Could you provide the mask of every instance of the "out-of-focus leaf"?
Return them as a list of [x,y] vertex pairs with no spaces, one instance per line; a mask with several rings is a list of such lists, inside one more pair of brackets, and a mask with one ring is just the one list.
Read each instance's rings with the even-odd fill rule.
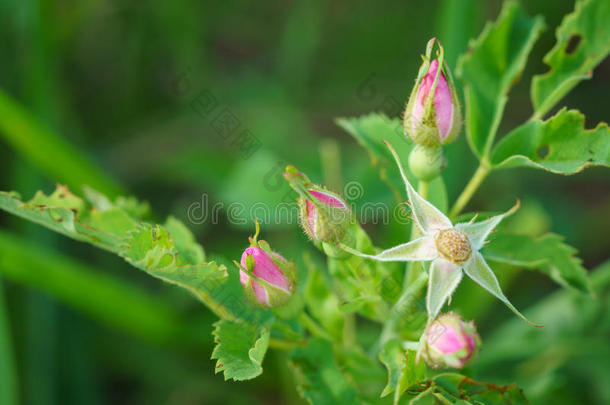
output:
[[0,279],[0,357],[2,360],[0,363],[0,388],[0,403],[7,405],[15,405],[19,404],[18,395],[17,375],[13,355],[13,349],[10,325],[5,306],[4,288]]
[[405,390],[426,377],[426,368],[423,360],[416,364],[416,352],[411,350],[404,351],[399,339],[391,339],[384,344],[379,356],[380,361],[384,364],[388,372],[388,381],[381,395],[382,398],[394,392],[393,400],[394,404],[398,404],[401,397]]
[[586,293],[592,293],[591,284],[586,269],[582,267],[581,260],[576,256],[577,250],[563,242],[564,238],[559,235],[550,233],[537,237],[499,232],[492,237],[490,243],[485,246],[482,252],[487,259],[530,269],[538,269],[548,274],[551,278],[564,287],[571,287]]
[[185,226],[178,226],[176,219],[169,219],[169,228],[177,232],[177,240],[165,227],[138,221],[118,206],[112,205],[104,209],[92,208],[89,203],[73,194],[64,186],[58,186],[55,192],[48,196],[41,192],[37,193],[31,201],[23,202],[16,193],[0,192],[0,209],[4,210],[42,225],[75,239],[89,243],[112,252],[122,257],[129,263],[153,276],[189,290],[221,318],[230,319],[239,319],[255,324],[264,323],[272,314],[259,310],[246,303],[236,276],[229,278],[226,267],[212,262],[197,261],[203,258],[203,252]]
[[213,333],[215,338],[216,346],[212,354],[212,359],[217,359],[216,372],[224,371],[225,380],[232,379],[238,381],[252,379],[263,373],[262,362],[269,344],[270,333],[267,328],[263,328],[259,329],[254,326],[227,320],[221,320],[215,323],[215,329]]
[[501,386],[491,383],[479,382],[463,375],[452,373],[444,373],[438,375],[422,384],[415,385],[409,389],[409,394],[417,396],[409,404],[434,404],[438,403],[498,405],[524,405],[529,403],[522,391],[517,385],[512,384]]
[[526,65],[528,54],[544,27],[542,17],[530,18],[516,1],[506,1],[497,22],[487,24],[483,32],[476,40],[471,42],[468,51],[460,57],[456,73],[465,83],[466,123],[466,131],[471,148],[478,157],[486,157],[489,152],[502,117],[509,90],[516,82]]
[[387,401],[379,397],[387,380],[387,374],[383,367],[378,360],[367,354],[360,346],[354,345],[335,346],[335,353],[339,364],[341,364],[341,370],[347,375],[349,380],[353,382],[358,392],[359,397],[363,403],[373,404],[386,405]]
[[[610,260],[591,271],[591,279],[596,298],[581,294],[573,290],[560,290],[542,299],[526,311],[527,316],[543,320],[545,327],[537,329],[532,328],[514,319],[507,321],[485,338],[484,348],[474,366],[477,372],[501,378],[509,374],[524,388],[534,403],[545,403],[551,398],[560,398],[565,392],[566,384],[571,385],[577,383],[573,376],[579,376],[581,382],[587,385],[581,389],[586,390],[588,397],[597,399],[599,403],[607,403],[610,398],[607,382],[610,375],[607,365],[610,360],[610,349],[607,344],[610,327]],[[551,393],[554,388],[560,392]],[[571,403],[569,398],[563,403]],[[501,369],[498,364],[504,365]]]
[[338,340],[342,338],[343,334],[344,320],[344,315],[339,308],[339,300],[327,285],[321,270],[316,265],[308,254],[304,259],[308,269],[308,278],[305,285],[304,294],[307,306],[311,313],[333,337]]
[[32,115],[0,88],[0,136],[4,137],[17,151],[39,168],[53,180],[59,181],[67,184],[74,189],[79,189],[86,184],[114,197],[122,193],[120,185],[94,164],[80,151],[53,132],[38,122]]
[[534,76],[531,89],[532,98],[537,117],[541,117],[581,81],[592,77],[592,71],[598,64],[604,60],[610,51],[610,3],[606,0],[577,0],[574,11],[565,17],[556,32],[557,43],[544,57],[544,62],[551,68],[547,73]]
[[351,405],[359,403],[357,392],[342,373],[335,359],[331,343],[321,339],[311,339],[305,347],[294,350],[290,358],[290,365],[294,375],[300,395],[312,405]]
[[[414,145],[410,138],[402,134],[402,123],[396,119],[391,119],[381,114],[375,113],[356,118],[340,118],[336,119],[337,124],[356,139],[369,153],[372,165],[379,168],[381,179],[388,184],[399,202],[406,198],[403,183],[398,170],[395,166],[395,162],[389,150],[382,142],[386,141],[392,145],[404,162],[408,160],[410,152]],[[446,211],[448,203],[445,186],[441,176],[430,182],[428,200],[442,211]],[[417,184],[417,180],[410,172],[408,166],[404,167],[411,184]]]
[[546,121],[537,120],[529,122],[515,129],[500,141],[493,150],[491,162],[496,168],[508,168],[524,166],[537,168],[560,174],[572,174],[577,173],[590,166],[610,166],[610,130],[607,124],[601,123],[594,129],[588,130],[584,128],[585,118],[579,111],[563,109]]

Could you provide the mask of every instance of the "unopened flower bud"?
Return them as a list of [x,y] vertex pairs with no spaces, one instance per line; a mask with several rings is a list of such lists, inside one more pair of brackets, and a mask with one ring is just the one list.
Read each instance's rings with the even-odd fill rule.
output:
[[240,266],[240,281],[244,288],[245,294],[252,302],[269,308],[282,306],[290,299],[295,290],[296,274],[296,269],[294,265],[279,254],[271,250],[267,242],[255,240],[258,234],[258,222],[256,236],[250,239],[251,246],[245,249],[241,257]]
[[448,367],[459,369],[463,368],[468,361],[475,358],[481,343],[480,339],[473,322],[465,322],[457,315],[453,313],[441,314],[434,322],[429,325],[424,333],[423,342],[422,355],[426,363],[433,368]]
[[430,181],[439,176],[446,163],[441,147],[429,147],[418,145],[416,145],[409,154],[409,167],[414,176],[423,181]]
[[[404,130],[416,144],[433,147],[450,143],[457,137],[461,124],[461,112],[458,98],[451,74],[443,59],[443,47],[433,38],[428,43],[426,54],[408,103],[404,118]],[[438,43],[439,50],[437,59],[430,60],[434,42]]]
[[347,232],[351,221],[351,212],[346,203],[337,195],[333,193],[316,186],[313,186],[307,190],[312,198],[311,200],[301,197],[297,200],[299,205],[299,216],[302,227],[306,234],[315,242],[335,243],[341,241]]

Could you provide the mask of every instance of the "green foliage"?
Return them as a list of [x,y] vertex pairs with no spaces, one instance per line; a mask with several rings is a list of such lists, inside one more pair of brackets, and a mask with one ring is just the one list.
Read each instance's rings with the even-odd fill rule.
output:
[[17,376],[13,354],[13,347],[11,335],[11,331],[6,309],[6,302],[4,294],[4,286],[0,283],[0,355],[3,359],[0,365],[0,385],[2,388],[0,391],[0,403],[7,405],[16,405],[19,403],[18,398],[18,391]]
[[[0,66],[0,75],[24,76],[6,89],[26,88],[19,102],[0,89],[0,135],[25,162],[0,159],[9,179],[19,183],[7,189],[43,188],[27,162],[50,180],[66,183],[84,199],[60,185],[50,196],[40,191],[27,201],[14,192],[0,192],[0,209],[111,253],[154,278],[176,285],[205,304],[213,313],[187,313],[196,303],[174,288],[156,296],[117,277],[93,268],[116,265],[116,258],[106,253],[94,258],[102,263],[92,267],[41,247],[52,240],[32,241],[21,233],[0,231],[0,272],[8,281],[37,289],[113,327],[145,340],[205,357],[153,360],[139,342],[117,344],[104,332],[99,339],[112,354],[108,366],[132,370],[146,395],[134,402],[198,402],[189,385],[203,387],[205,401],[218,384],[209,372],[209,353],[226,380],[246,381],[261,375],[267,349],[286,350],[274,359],[287,360],[299,393],[311,404],[525,404],[522,386],[537,402],[547,393],[582,395],[565,402],[610,402],[608,362],[608,264],[594,272],[592,281],[573,248],[556,233],[535,237],[531,217],[522,220],[523,234],[496,233],[481,252],[498,266],[540,270],[565,288],[533,304],[527,315],[545,325],[541,330],[510,320],[491,333],[487,327],[502,321],[478,322],[488,303],[465,283],[453,297],[452,310],[462,313],[479,306],[476,318],[484,343],[481,359],[460,374],[431,372],[416,359],[427,317],[426,304],[440,310],[454,288],[445,288],[441,297],[426,289],[428,278],[434,287],[443,269],[416,263],[411,266],[369,260],[380,251],[371,240],[410,242],[421,235],[416,226],[409,235],[402,226],[351,223],[342,246],[328,242],[314,244],[319,251],[311,254],[295,231],[285,232],[287,216],[259,218],[272,243],[298,264],[298,279],[292,300],[285,307],[263,310],[245,300],[238,269],[228,264],[245,244],[245,237],[233,228],[253,221],[251,207],[272,207],[290,197],[280,171],[288,162],[309,169],[319,143],[311,134],[320,113],[328,123],[332,90],[354,91],[354,67],[378,70],[382,65],[379,27],[391,19],[425,33],[429,22],[381,9],[355,23],[365,40],[337,35],[321,36],[321,21],[331,17],[319,1],[287,10],[290,18],[279,41],[276,32],[251,31],[252,14],[227,31],[208,31],[210,22],[227,16],[212,6],[214,19],[199,21],[194,7],[164,8],[152,18],[165,24],[160,33],[148,21],[124,26],[119,20],[133,11],[123,8],[104,13],[90,4],[71,13],[65,31],[53,34],[40,17],[54,7],[32,7],[16,20],[18,34],[0,28],[0,37],[31,45],[19,57]],[[540,120],[610,53],[609,6],[605,0],[579,0],[557,31],[557,43],[544,59],[551,71],[533,78],[530,91],[535,108],[533,117],[494,144],[511,89],[525,70],[529,55],[544,27],[542,16],[529,17],[517,1],[506,1],[501,13],[466,50],[466,41],[477,26],[480,4],[446,0],[441,11],[425,2],[412,8],[438,17],[449,64],[454,65],[460,51],[457,88],[464,89],[467,140],[481,164],[449,213],[458,217],[488,175],[498,168],[533,167],[560,174],[575,174],[590,166],[610,166],[610,133],[606,123],[586,130],[584,114],[564,109],[545,121]],[[96,111],[81,111],[77,102],[73,105],[96,140],[88,150],[114,163],[124,182],[178,217],[196,193],[224,203],[240,202],[247,209],[228,211],[210,235],[201,227],[196,235],[210,243],[204,250],[188,227],[174,216],[155,224],[149,205],[133,197],[117,197],[123,187],[57,133],[77,134],[75,121],[52,132],[49,116],[61,111],[60,101],[89,90],[90,82],[75,77],[76,87],[60,91],[50,62],[54,47],[66,46],[67,33],[78,34],[78,48],[88,49],[92,32],[80,32],[76,20],[90,12],[112,36],[114,25],[135,33],[126,43],[154,61],[169,59],[166,67],[141,81],[138,66],[151,66],[151,60],[132,56],[117,61],[122,91],[109,86],[96,94]],[[379,176],[355,158],[363,154],[334,140],[322,144],[322,176],[331,190],[339,191],[345,178],[357,178],[372,203],[388,197],[384,182],[399,204],[405,200],[403,183],[384,141],[393,145],[404,162],[411,155],[431,180],[418,183],[422,196],[410,213],[429,201],[445,213],[466,169],[477,163],[467,151],[466,141],[446,147],[436,155],[411,153],[414,147],[399,120],[374,113],[335,121],[367,151]],[[11,339],[36,335],[43,313],[21,321],[21,312],[36,312],[40,306],[20,311],[20,288],[4,297],[0,289],[0,368],[0,402],[17,403],[16,378],[24,373],[26,384],[40,374],[13,368]],[[280,46],[275,74],[255,72],[210,71],[192,56],[201,54],[201,37],[215,46],[211,60],[222,59],[224,53],[248,59],[268,35]],[[291,377],[281,365],[267,361],[261,383],[240,385],[264,394],[238,396],[222,385],[221,401],[292,402],[283,386]],[[467,275],[516,311],[505,296],[528,295],[528,288],[511,288],[511,272],[494,274],[477,252],[471,254]],[[419,61],[414,50],[406,61],[393,48],[388,58],[401,74],[388,83],[404,96],[411,81],[404,76]],[[489,187],[476,206],[492,210],[520,180],[515,176]],[[600,259],[600,234],[569,239],[574,246],[589,247],[587,263]],[[253,132],[262,144],[249,158],[241,154],[234,135]],[[74,386],[82,387],[81,368],[62,365],[52,372]],[[71,348],[57,357],[92,368],[86,348]],[[555,212],[582,212],[586,202],[564,194]],[[382,87],[366,78],[369,94],[357,85],[358,103],[370,102]],[[342,63],[335,72],[313,60],[327,51]],[[193,99],[196,93],[220,102],[208,116]],[[103,64],[91,63],[93,77],[117,74]],[[302,196],[308,193],[299,171],[289,183]],[[215,114],[224,111],[240,124],[228,130]],[[467,241],[478,250],[488,236],[473,231]],[[167,40],[167,50],[147,45],[152,33]],[[553,225],[562,230],[573,228],[580,214]],[[66,65],[71,71],[90,56],[77,54]],[[403,37],[402,28],[391,37],[406,39],[410,50],[422,39]],[[178,84],[173,76],[184,64],[189,78]],[[346,114],[362,109],[344,97]],[[34,21],[34,38],[30,43],[25,21]],[[174,47],[176,37],[188,37],[188,46]],[[534,284],[536,294],[546,295],[546,284]],[[163,96],[178,103],[163,111]],[[146,122],[151,110],[161,113],[154,123]],[[354,47],[354,59],[346,59],[345,46]],[[445,178],[433,176],[446,163]],[[350,254],[348,249],[364,252],[368,259]],[[61,402],[86,402],[82,398],[62,398]],[[405,166],[406,176],[415,183],[417,177]],[[52,336],[44,340],[44,348],[53,348]],[[214,83],[200,84],[202,77],[214,77]],[[152,93],[145,93],[147,81],[155,85]],[[210,316],[218,316],[210,335]],[[46,390],[36,390],[39,398],[48,397]],[[98,141],[100,133],[117,137]],[[323,87],[323,96],[308,91]],[[477,382],[472,376],[500,384]],[[139,94],[146,103],[136,108]],[[161,397],[162,385],[171,396]]]
[[225,380],[229,379],[233,379],[237,381],[251,379],[261,374],[264,371],[261,365],[269,344],[270,332],[265,328],[258,330],[254,326],[227,320],[222,320],[215,323],[214,335],[216,346],[212,354],[212,359],[217,359],[216,372],[224,371]]
[[457,76],[464,80],[465,90],[466,116],[465,124],[467,136],[472,150],[480,158],[487,157],[493,143],[495,135],[501,120],[508,97],[508,92],[518,79],[526,64],[528,55],[544,27],[542,17],[529,18],[517,1],[506,1],[500,15],[495,23],[488,23],[483,32],[476,41],[472,41],[467,52],[458,60]]
[[524,166],[538,168],[560,174],[574,174],[590,166],[610,166],[610,129],[607,124],[601,123],[595,128],[590,130],[584,129],[585,118],[579,111],[563,109],[546,121],[537,120],[529,122],[517,128],[510,133],[497,144],[492,153],[491,162],[496,168],[508,168]]
[[571,287],[586,293],[592,293],[590,281],[580,259],[576,257],[577,250],[563,243],[564,238],[558,235],[550,233],[536,238],[526,235],[511,234],[500,232],[493,236],[490,243],[485,247],[482,253],[488,259],[494,261],[531,269],[539,269],[547,274],[558,283],[565,287]]
[[556,45],[544,56],[544,62],[551,68],[547,73],[534,76],[532,81],[531,94],[537,117],[542,117],[560,100],[582,80],[590,79],[594,68],[605,59],[610,52],[610,3],[606,0],[576,0],[574,12],[564,17],[556,32]]
[[358,402],[358,393],[342,373],[335,359],[331,343],[320,339],[311,339],[305,347],[296,349],[292,353],[290,359],[291,368],[295,377],[297,388],[303,398],[313,405],[351,405]]

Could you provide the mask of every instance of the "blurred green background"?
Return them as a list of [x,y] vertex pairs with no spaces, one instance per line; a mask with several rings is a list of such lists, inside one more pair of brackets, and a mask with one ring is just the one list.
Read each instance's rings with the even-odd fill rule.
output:
[[[288,162],[341,192],[343,182],[359,181],[365,192],[353,203],[390,202],[392,198],[363,149],[334,123],[334,118],[378,111],[397,117],[409,94],[427,40],[435,35],[442,41],[451,68],[468,43],[500,11],[501,1],[463,0],[383,2],[349,1],[158,1],[57,1],[1,0],[0,5],[0,190],[17,190],[27,199],[39,188],[49,192],[60,182],[78,191],[86,183],[113,196],[126,192],[150,202],[153,219],[172,214],[186,222],[210,255],[237,259],[254,227],[247,212],[231,212],[231,202],[276,204],[293,198],[279,175]],[[213,372],[211,328],[212,314],[181,290],[162,284],[110,254],[57,235],[0,212],[0,403],[57,404],[300,404],[282,353],[271,351],[264,360],[265,374],[251,382],[229,383]],[[476,195],[468,210],[502,211],[519,197],[524,207],[508,226],[537,234],[550,231],[566,235],[566,242],[578,249],[586,268],[593,269],[609,258],[610,190],[607,171],[594,167],[576,176],[563,177],[525,169],[494,173]],[[610,394],[600,381],[610,381],[610,307],[607,295],[591,306],[596,314],[588,324],[589,352],[549,354],[538,363],[484,362],[477,371],[482,380],[522,383],[534,403],[604,403]],[[531,0],[523,2],[530,15],[543,14],[547,25],[519,84],[512,90],[500,134],[530,117],[529,78],[546,70],[541,58],[554,44],[554,29],[573,8],[573,0]],[[607,96],[610,92],[610,64],[608,59],[595,70],[594,79],[578,86],[561,104],[584,111],[589,128],[608,118]],[[465,316],[477,319],[484,342],[511,314],[484,292],[465,282],[458,291],[454,304]],[[498,269],[507,293],[518,307],[526,308],[559,288],[540,273]],[[297,260],[310,245],[296,224],[274,218],[263,227],[263,237],[282,253]],[[444,175],[452,202],[477,166],[475,160],[463,137],[448,148],[449,165]],[[261,145],[249,156],[215,130],[214,117],[226,109]],[[364,224],[379,246],[384,246],[407,232],[399,225]],[[193,219],[194,210],[200,203],[223,204],[217,221]],[[202,115],[201,98],[218,103],[211,113]],[[529,346],[528,333],[512,343]],[[502,345],[498,331],[490,344]]]

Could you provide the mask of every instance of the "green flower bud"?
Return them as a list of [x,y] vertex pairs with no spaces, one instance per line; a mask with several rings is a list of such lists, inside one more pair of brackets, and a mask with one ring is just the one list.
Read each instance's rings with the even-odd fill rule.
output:
[[416,145],[409,155],[409,167],[412,173],[419,179],[425,181],[430,181],[439,176],[446,163],[444,157],[441,147],[429,147],[418,145]]

